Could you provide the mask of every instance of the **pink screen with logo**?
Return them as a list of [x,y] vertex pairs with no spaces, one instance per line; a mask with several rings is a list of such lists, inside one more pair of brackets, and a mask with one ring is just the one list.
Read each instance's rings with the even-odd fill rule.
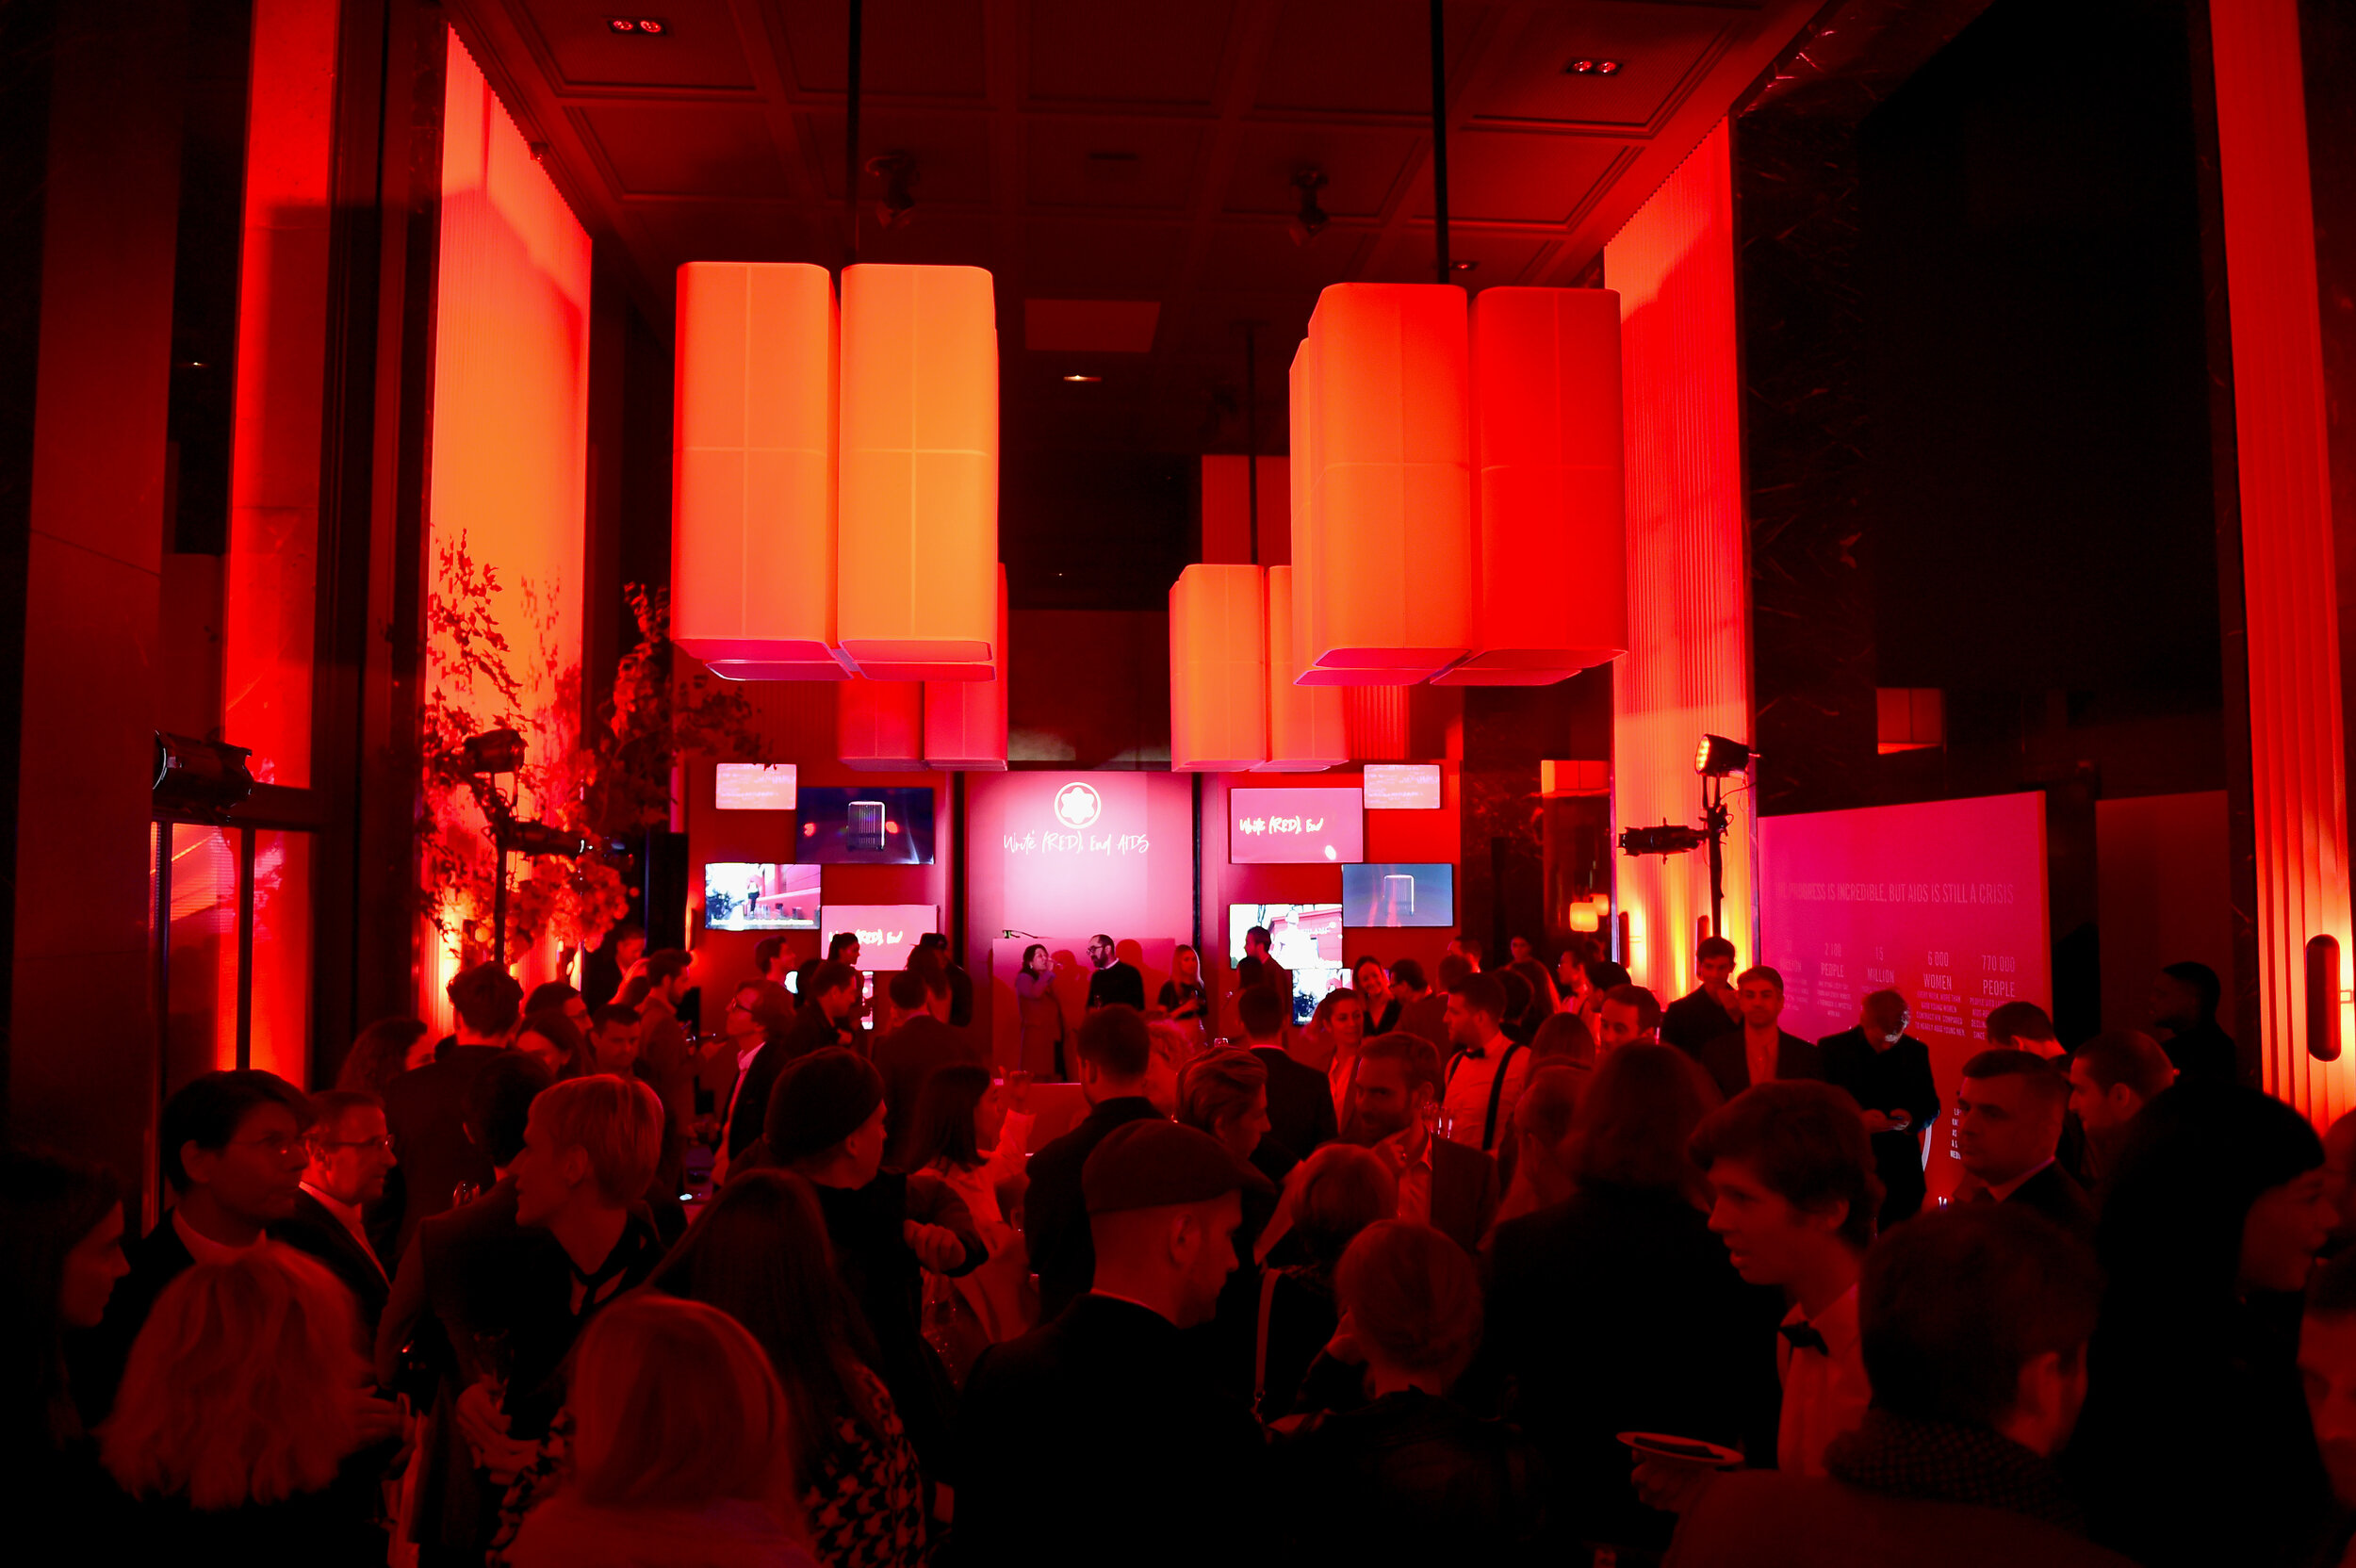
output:
[[937,929],[937,908],[933,906],[862,906],[828,905],[822,906],[820,922],[824,938],[829,944],[836,932],[855,932],[861,946],[857,968],[869,972],[904,970],[919,938]]
[[1230,863],[1355,863],[1364,859],[1364,795],[1362,790],[1306,788],[1268,789],[1235,788],[1229,792],[1230,825],[1229,855]]

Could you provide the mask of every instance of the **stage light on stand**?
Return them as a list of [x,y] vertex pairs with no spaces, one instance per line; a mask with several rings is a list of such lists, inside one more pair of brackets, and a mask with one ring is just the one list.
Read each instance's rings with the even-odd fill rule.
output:
[[525,759],[525,742],[518,732],[511,728],[501,728],[470,738],[463,743],[460,749],[461,770],[469,776],[518,772]]
[[1701,847],[1707,840],[1703,830],[1682,825],[1664,824],[1653,826],[1631,827],[1622,831],[1618,841],[1623,853],[1630,857],[1680,854]]
[[254,782],[247,764],[251,748],[156,731],[152,797],[156,816],[165,820],[225,824],[230,810],[249,796]]
[[1737,776],[1746,772],[1756,754],[1747,745],[1720,736],[1704,734],[1696,754],[1695,772],[1705,777],[1719,778]]

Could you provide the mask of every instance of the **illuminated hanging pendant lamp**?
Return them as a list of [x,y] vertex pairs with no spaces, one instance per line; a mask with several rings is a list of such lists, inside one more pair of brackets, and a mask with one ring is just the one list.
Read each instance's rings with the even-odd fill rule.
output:
[[924,756],[928,767],[948,771],[1003,771],[1007,767],[1008,709],[1006,572],[1002,564],[997,571],[997,620],[991,678],[978,680],[930,681],[924,683]]
[[1298,576],[1303,568],[1294,565],[1268,569],[1268,760],[1252,770],[1263,772],[1315,772],[1339,765],[1350,760],[1342,692],[1335,686],[1302,683],[1299,645],[1294,635]]
[[1269,676],[1267,653],[1267,574],[1256,564],[1194,564],[1184,570],[1169,595],[1171,717],[1170,768],[1178,772],[1229,772],[1245,770],[1264,762],[1268,756]]

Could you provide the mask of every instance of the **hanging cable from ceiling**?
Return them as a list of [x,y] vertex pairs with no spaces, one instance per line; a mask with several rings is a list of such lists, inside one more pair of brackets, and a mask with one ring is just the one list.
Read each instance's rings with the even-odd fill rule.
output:
[[1432,81],[1432,124],[1433,146],[1432,179],[1435,220],[1437,282],[1447,285],[1454,280],[1449,249],[1449,220],[1446,106],[1445,0],[1430,0],[1430,52]]
[[863,0],[847,0],[847,90],[844,191],[847,229],[846,265],[857,262],[859,252],[859,196],[860,170],[859,153],[860,132]]

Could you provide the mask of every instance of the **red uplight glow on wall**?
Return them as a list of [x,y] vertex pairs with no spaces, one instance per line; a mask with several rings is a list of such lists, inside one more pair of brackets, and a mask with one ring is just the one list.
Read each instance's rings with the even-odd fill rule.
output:
[[[463,540],[474,562],[496,568],[500,585],[492,607],[513,646],[552,651],[553,665],[531,655],[510,661],[522,681],[521,710],[550,722],[549,744],[570,748],[581,656],[587,446],[587,372],[591,292],[591,242],[454,33],[448,44],[432,423],[429,564]],[[445,1028],[450,1009],[441,989],[459,956],[445,946],[419,975],[421,1016]],[[517,812],[530,819],[546,813],[527,792]],[[533,984],[533,966],[518,978]]]
[[[1620,294],[1624,380],[1629,656],[1614,669],[1613,806],[1619,825],[1697,822],[1702,792],[1692,763],[1702,734],[1749,734],[1747,605],[1735,320],[1733,223],[1727,129],[1722,122],[1605,249],[1605,280]],[[1619,859],[1619,905],[1629,920],[1630,951],[1622,956],[1636,981],[1670,999],[1691,987],[1698,923],[1710,909],[1706,857],[1696,854]],[[1751,866],[1752,794],[1728,796],[1732,819],[1725,853],[1725,930],[1746,964],[1756,960]]]
[[672,609],[674,642],[724,678],[742,679],[843,679],[848,672],[835,651],[835,568],[837,553],[837,316],[831,277],[824,268],[795,264],[692,263],[678,270]]
[[976,268],[859,265],[843,274],[841,363],[841,492],[837,619],[843,651],[870,678],[903,680],[989,679],[996,632],[998,366],[991,274]]

